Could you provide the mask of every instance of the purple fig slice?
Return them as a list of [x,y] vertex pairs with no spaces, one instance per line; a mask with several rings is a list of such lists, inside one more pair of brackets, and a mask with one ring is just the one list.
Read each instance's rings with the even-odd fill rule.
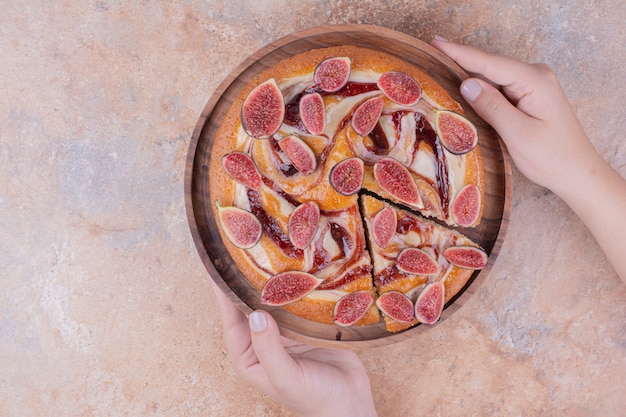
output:
[[372,132],[378,122],[381,115],[384,102],[383,101],[382,97],[374,97],[367,100],[357,107],[352,117],[351,125],[354,131],[361,136],[365,136]]
[[400,252],[396,259],[396,267],[402,272],[419,275],[433,275],[437,273],[439,269],[439,266],[437,261],[423,250],[418,248],[406,248]]
[[285,305],[298,300],[305,296],[315,289],[323,280],[309,273],[298,271],[288,271],[272,276],[265,284],[261,293],[261,302],[266,305],[277,306]]
[[469,120],[457,113],[445,110],[435,110],[435,129],[440,140],[443,146],[450,152],[458,155],[466,153],[475,148],[478,142],[478,133],[476,128]]
[[422,291],[418,297],[415,304],[415,316],[422,324],[433,324],[439,320],[444,307],[445,289],[443,283],[438,281],[427,285]]
[[384,248],[388,246],[395,235],[397,224],[397,215],[395,211],[392,207],[386,207],[379,211],[372,220],[372,233],[374,241],[379,247]]
[[374,302],[371,292],[362,290],[364,291],[355,291],[340,298],[334,306],[333,319],[336,324],[340,326],[351,326],[360,320],[367,312]]
[[320,89],[326,92],[334,92],[338,91],[346,85],[349,79],[351,68],[351,60],[347,57],[333,57],[322,61],[316,68],[314,72],[314,81]]
[[288,232],[291,242],[299,249],[304,249],[310,244],[318,228],[320,217],[320,210],[318,206],[315,202],[311,201],[300,205],[293,211],[289,218],[288,225]]
[[318,93],[310,93],[312,94],[307,94],[302,97],[299,104],[299,108],[300,116],[305,127],[311,134],[320,135],[324,133],[326,116],[325,109],[325,105],[322,96]]
[[417,81],[410,76],[402,72],[391,71],[382,74],[379,78],[377,84],[380,90],[392,101],[399,104],[409,106],[416,104],[419,100],[421,96],[421,89]]
[[248,188],[255,190],[259,190],[262,183],[262,178],[253,160],[246,154],[242,152],[236,151],[225,155],[222,159],[222,164],[227,174],[235,180]]
[[359,157],[353,157],[341,161],[332,168],[329,174],[329,181],[333,188],[339,193],[346,196],[352,195],[356,193],[361,189],[364,177],[364,163]]
[[314,152],[303,140],[295,136],[291,135],[285,137],[278,142],[279,146],[289,158],[293,166],[300,172],[305,175],[312,173],[316,169],[317,164]]
[[445,258],[452,264],[461,268],[477,270],[483,269],[487,264],[488,256],[483,250],[477,247],[469,246],[450,246],[444,252]]
[[410,323],[414,320],[414,307],[412,301],[406,296],[400,292],[396,291],[390,291],[379,296],[376,302],[379,309],[388,317],[399,322]]
[[382,189],[401,202],[417,207],[421,207],[423,203],[417,186],[409,171],[397,161],[391,158],[382,158],[374,164],[373,172],[374,176],[379,185]]
[[481,193],[479,187],[472,184],[468,184],[458,192],[452,204],[451,209],[453,219],[457,225],[465,227],[473,226],[477,221],[480,214],[481,204]]
[[215,201],[218,213],[218,216],[222,229],[232,244],[241,249],[249,249],[256,245],[260,240],[262,233],[262,226],[259,220],[251,213],[243,209],[233,206],[221,206],[218,201]]
[[278,131],[283,122],[285,114],[285,107],[284,98],[275,80],[272,78],[260,84],[251,91],[244,100],[241,110],[241,118],[242,126],[248,135],[254,138],[263,139],[268,138]]

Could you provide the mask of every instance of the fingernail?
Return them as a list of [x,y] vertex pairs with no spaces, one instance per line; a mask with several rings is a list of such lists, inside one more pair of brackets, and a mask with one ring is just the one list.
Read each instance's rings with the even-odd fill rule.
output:
[[434,35],[433,39],[439,41],[448,42],[448,39],[447,39],[443,37],[438,35]]
[[470,79],[463,82],[460,89],[461,93],[466,100],[471,101],[475,101],[479,96],[482,91],[482,87],[480,83],[473,79]]
[[252,312],[249,316],[249,325],[252,331],[259,332],[265,330],[267,326],[267,319],[264,313],[260,312]]

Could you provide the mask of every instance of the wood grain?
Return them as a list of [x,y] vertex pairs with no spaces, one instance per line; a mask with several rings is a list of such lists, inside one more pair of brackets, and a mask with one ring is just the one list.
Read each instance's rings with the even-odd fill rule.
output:
[[352,45],[384,51],[410,62],[427,73],[450,93],[463,106],[467,117],[475,123],[479,132],[479,144],[484,161],[486,194],[483,219],[479,227],[460,230],[482,246],[489,255],[489,263],[484,270],[475,272],[464,289],[448,303],[439,322],[446,320],[470,299],[485,279],[496,259],[507,229],[511,208],[511,171],[509,157],[496,133],[475,114],[459,93],[459,85],[467,76],[463,70],[447,57],[429,45],[405,34],[381,27],[349,24],[316,27],[284,37],[254,53],[228,75],[210,98],[199,119],[190,142],[185,171],[185,201],[188,220],[193,239],[202,260],[210,276],[223,291],[246,313],[259,308],[269,309],[277,321],[284,335],[297,340],[322,346],[360,348],[385,345],[416,336],[432,327],[419,325],[398,333],[387,333],[382,319],[378,324],[361,327],[342,328],[304,320],[280,308],[269,308],[261,304],[259,294],[240,273],[224,247],[211,212],[208,179],[211,151],[216,131],[224,115],[240,91],[259,73],[286,58],[312,49],[344,45]]

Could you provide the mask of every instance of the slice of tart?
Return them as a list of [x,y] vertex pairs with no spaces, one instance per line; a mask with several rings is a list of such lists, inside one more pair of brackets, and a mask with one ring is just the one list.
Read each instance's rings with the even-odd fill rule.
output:
[[[421,292],[430,284],[439,282],[443,284],[442,301],[440,308],[463,288],[475,270],[486,266],[487,256],[481,248],[467,237],[456,231],[437,224],[382,200],[368,195],[361,195],[361,210],[366,225],[369,248],[373,265],[373,279],[380,297],[389,292],[397,292],[404,295],[415,305]],[[386,328],[393,333],[419,323],[417,318],[397,320],[385,313]],[[461,257],[466,262],[460,262]],[[433,312],[440,314],[441,310]]]

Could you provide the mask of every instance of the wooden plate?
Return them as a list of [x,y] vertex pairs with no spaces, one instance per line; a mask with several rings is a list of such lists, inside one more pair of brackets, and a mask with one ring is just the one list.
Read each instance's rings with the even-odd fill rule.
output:
[[475,272],[464,289],[446,305],[439,323],[447,319],[469,299],[484,280],[496,259],[504,237],[510,213],[510,179],[511,175],[509,158],[496,133],[474,113],[459,93],[459,84],[468,76],[454,62],[429,45],[405,34],[380,27],[348,24],[317,27],[286,36],[259,50],[244,61],[221,83],[208,102],[198,121],[189,146],[185,175],[185,198],[187,215],[192,235],[201,258],[210,276],[223,291],[246,313],[262,308],[270,311],[277,321],[283,334],[293,339],[323,346],[358,348],[384,345],[416,336],[433,326],[418,325],[399,333],[387,333],[382,319],[378,324],[359,327],[345,328],[308,321],[294,315],[281,308],[270,308],[261,304],[259,291],[252,287],[237,268],[223,244],[211,211],[208,178],[212,145],[221,120],[239,93],[256,75],[286,58],[312,49],[343,45],[351,45],[384,51],[410,62],[430,75],[441,85],[463,106],[467,117],[475,123],[479,131],[479,144],[484,162],[486,194],[483,220],[479,227],[463,231],[489,253],[489,263],[485,269]]

